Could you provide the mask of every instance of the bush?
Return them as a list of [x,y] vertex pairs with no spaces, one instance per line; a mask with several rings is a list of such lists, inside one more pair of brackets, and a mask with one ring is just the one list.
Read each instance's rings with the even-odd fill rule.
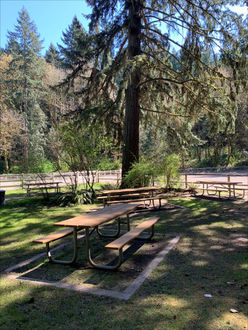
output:
[[143,159],[139,163],[135,163],[133,164],[131,169],[127,174],[124,179],[122,185],[128,187],[132,188],[143,187],[150,185],[153,180],[154,182],[155,173],[155,169],[152,163],[147,161]]
[[172,184],[172,181],[179,180],[180,175],[179,172],[180,163],[180,158],[179,156],[175,154],[171,154],[164,158],[160,165],[160,172],[164,177],[164,181],[165,181],[168,188],[170,188]]
[[114,160],[107,158],[105,158],[101,160],[98,164],[97,168],[99,171],[110,170],[116,170],[120,169],[121,165],[120,167],[120,162],[116,161],[112,161]]
[[51,173],[56,171],[56,166],[51,162],[47,160],[48,161],[45,161],[39,165],[36,166],[35,169],[37,172],[38,173]]
[[86,191],[88,192],[75,192],[65,193],[58,195],[55,198],[53,202],[56,205],[63,207],[75,205],[87,204],[91,204],[93,203],[95,198],[95,194],[92,192]]

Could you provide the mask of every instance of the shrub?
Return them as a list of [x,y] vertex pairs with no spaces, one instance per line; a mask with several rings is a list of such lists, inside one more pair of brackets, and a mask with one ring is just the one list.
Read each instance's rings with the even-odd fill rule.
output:
[[122,183],[123,186],[126,186],[131,188],[144,187],[149,185],[154,181],[155,175],[155,169],[153,164],[143,159],[139,163],[135,163],[133,164],[131,169],[127,174],[124,179]]
[[171,154],[164,158],[160,165],[160,172],[163,176],[165,181],[168,188],[170,188],[172,184],[172,181],[178,181],[180,176],[179,172],[180,162],[181,164],[179,155],[173,154]]
[[113,161],[112,159],[108,158],[103,158],[98,164],[97,168],[99,171],[110,170],[116,170],[120,169],[120,163],[117,161]]

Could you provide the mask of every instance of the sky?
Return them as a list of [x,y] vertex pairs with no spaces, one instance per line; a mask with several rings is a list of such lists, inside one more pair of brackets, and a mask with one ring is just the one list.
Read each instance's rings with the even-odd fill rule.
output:
[[86,1],[82,0],[0,0],[0,47],[5,48],[7,41],[7,31],[14,31],[14,27],[17,23],[18,13],[24,7],[28,12],[31,19],[35,24],[40,35],[40,40],[44,40],[42,54],[44,55],[52,42],[56,47],[57,43],[61,43],[62,32],[65,31],[72,22],[74,16],[76,15],[79,20],[87,30],[88,24],[87,20],[81,14],[90,14],[90,8],[86,6]]
[[[7,31],[14,31],[14,27],[17,22],[18,14],[24,6],[28,12],[30,17],[34,22],[40,35],[40,40],[44,40],[42,53],[44,56],[46,51],[49,47],[50,43],[53,43],[56,47],[57,43],[61,43],[62,32],[65,31],[72,22],[73,17],[76,15],[79,20],[87,30],[88,23],[82,14],[90,14],[90,9],[86,4],[86,0],[0,0],[0,47],[5,48],[7,41]],[[242,13],[247,15],[247,8],[242,8],[236,7],[235,10],[240,14]]]

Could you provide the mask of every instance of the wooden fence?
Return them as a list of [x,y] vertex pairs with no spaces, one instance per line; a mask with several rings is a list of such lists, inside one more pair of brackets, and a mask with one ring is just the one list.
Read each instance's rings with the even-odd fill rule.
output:
[[[83,184],[86,182],[87,172],[62,172],[60,173],[56,172],[54,173],[50,173],[44,174],[46,173],[34,174],[6,174],[0,175],[0,190],[10,190],[23,189],[25,182],[61,182],[60,186],[68,186],[73,184],[77,181],[77,184]],[[94,171],[90,173],[89,177],[91,181],[106,183],[119,184],[121,179],[121,171],[117,170],[110,171]]]
[[[76,182],[79,184],[85,184],[86,172],[65,172],[61,173],[55,172],[57,173],[41,174],[8,174],[0,175],[0,190],[23,189],[24,183],[28,181],[53,182],[57,181],[61,182],[61,186],[68,186]],[[203,179],[216,180],[216,176],[220,180],[231,182],[234,181],[239,181],[244,184],[248,184],[248,170],[242,174],[230,173],[187,173],[181,172],[181,187],[187,188],[193,185],[197,181]],[[121,180],[121,170],[113,170],[111,171],[95,171],[91,173],[90,179],[96,182],[104,183],[119,184]]]

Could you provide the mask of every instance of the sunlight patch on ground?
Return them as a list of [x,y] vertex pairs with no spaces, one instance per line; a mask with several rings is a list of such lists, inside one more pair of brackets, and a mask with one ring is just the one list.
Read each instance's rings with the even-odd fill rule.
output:
[[208,265],[209,261],[203,260],[197,260],[195,261],[194,262],[193,260],[192,265],[196,266],[200,266],[200,267]]
[[[231,313],[230,311],[224,313],[219,317],[214,320],[210,321],[208,325],[207,329],[211,330],[213,329],[237,329],[235,330],[242,329],[248,329],[248,318],[242,313]],[[246,326],[244,322],[244,321],[246,319],[247,321]],[[225,328],[223,326],[225,323]]]
[[244,263],[240,265],[240,269],[248,270],[248,263]]
[[166,300],[164,301],[163,302],[162,306],[164,306],[164,307],[169,305],[169,306],[178,308],[187,307],[189,304],[189,302],[183,299],[177,297],[175,298],[171,296],[167,296]]

